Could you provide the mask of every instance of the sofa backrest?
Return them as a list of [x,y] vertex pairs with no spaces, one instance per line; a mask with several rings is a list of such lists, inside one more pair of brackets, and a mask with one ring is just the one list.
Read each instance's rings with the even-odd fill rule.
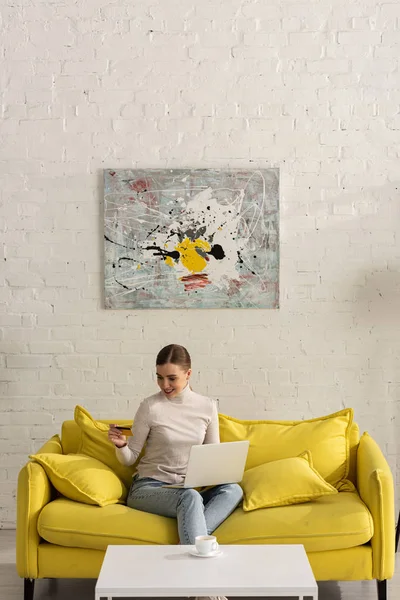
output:
[[80,440],[80,429],[78,425],[72,420],[67,420],[62,423],[61,436],[61,442],[64,454],[75,453],[78,451]]
[[[75,453],[79,450],[81,432],[79,427],[74,420],[63,421],[61,435],[61,441],[64,454]],[[348,479],[356,485],[356,475],[357,453],[359,441],[359,428],[357,423],[353,423],[350,432],[350,467]],[[109,424],[115,422],[111,420],[100,420],[100,422]],[[132,422],[118,420],[118,423],[125,424]]]

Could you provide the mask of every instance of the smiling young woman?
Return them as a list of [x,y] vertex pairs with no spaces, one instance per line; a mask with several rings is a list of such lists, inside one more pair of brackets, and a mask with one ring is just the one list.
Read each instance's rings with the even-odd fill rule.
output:
[[191,359],[187,350],[182,346],[173,344],[165,347],[158,353],[156,361],[156,372],[158,385],[163,393],[169,398],[173,398],[182,392],[188,384],[192,372],[191,367]]
[[185,478],[191,445],[219,443],[219,422],[216,402],[195,392],[190,388],[191,360],[188,351],[182,346],[173,344],[165,347],[158,353],[156,361],[157,382],[161,391],[142,401],[135,416],[132,430],[133,436],[127,439],[115,426],[110,426],[109,439],[115,445],[118,459],[122,464],[129,465],[135,463],[146,442],[145,452],[137,467],[137,473],[133,478],[126,505],[132,508],[164,516],[176,518],[181,544],[194,544],[196,536],[209,535],[229,516],[242,500],[242,488],[237,484],[218,485],[201,492],[191,489],[165,487],[165,484],[182,484]]

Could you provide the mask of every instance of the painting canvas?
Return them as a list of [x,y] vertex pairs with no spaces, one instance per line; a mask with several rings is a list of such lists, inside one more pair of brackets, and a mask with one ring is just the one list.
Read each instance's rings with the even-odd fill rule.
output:
[[270,168],[253,170],[179,169],[125,169],[104,171],[105,245],[105,306],[111,309],[199,308],[277,308],[279,300],[279,169]]

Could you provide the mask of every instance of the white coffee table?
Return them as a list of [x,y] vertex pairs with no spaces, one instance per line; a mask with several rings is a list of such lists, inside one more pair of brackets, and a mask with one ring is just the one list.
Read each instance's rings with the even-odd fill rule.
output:
[[131,597],[183,597],[206,596],[290,596],[301,599],[308,597],[318,600],[318,589],[303,545],[233,545],[219,546],[223,553],[213,558],[201,558],[190,555],[188,551],[192,546],[117,545],[108,546],[95,590],[95,600]]

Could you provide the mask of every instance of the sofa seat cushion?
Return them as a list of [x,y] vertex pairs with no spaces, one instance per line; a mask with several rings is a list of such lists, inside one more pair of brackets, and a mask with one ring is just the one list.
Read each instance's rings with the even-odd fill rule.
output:
[[129,508],[125,505],[111,505],[103,507],[93,506],[77,502],[61,497],[47,504],[41,512],[38,522],[38,531],[40,536],[47,541],[62,546],[98,549],[105,550],[108,545],[129,544],[175,544],[179,542],[175,519],[163,517]]
[[[246,513],[239,507],[215,532],[221,544],[269,544],[303,544],[307,552],[312,551],[333,550],[357,546],[368,542],[374,533],[371,515],[356,493],[343,492],[335,495],[322,497],[313,502],[289,506],[261,509]],[[38,523],[38,534],[48,542],[61,546],[87,548],[105,550],[109,544],[178,544],[176,520],[135,510],[121,505],[112,505],[101,507],[86,505],[63,498],[58,498],[45,506],[41,512]]]
[[221,543],[230,544],[240,544],[244,543],[253,544],[303,544],[307,552],[329,551],[354,547],[367,543],[373,537],[373,522],[371,514],[356,492],[341,492],[334,495],[323,496],[311,502],[289,506],[266,508],[245,512],[241,509],[237,510],[219,527],[215,533]]

